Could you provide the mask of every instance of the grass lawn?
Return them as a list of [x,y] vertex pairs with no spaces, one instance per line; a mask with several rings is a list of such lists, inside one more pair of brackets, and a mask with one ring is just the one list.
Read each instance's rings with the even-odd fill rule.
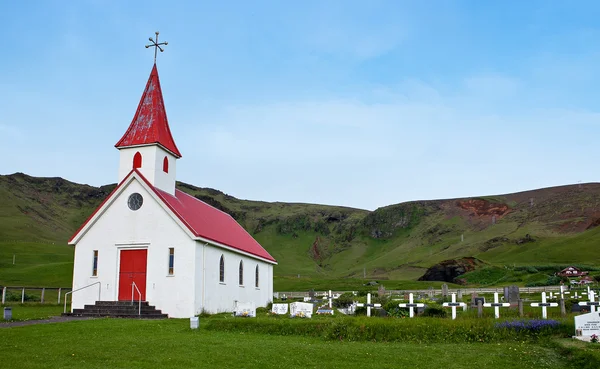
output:
[[[46,319],[54,316],[58,316],[64,311],[64,305],[40,304],[8,304],[0,306],[2,310],[6,307],[12,307],[12,321],[20,321],[42,319]],[[0,314],[0,325],[5,321],[2,320],[3,314],[3,310]]]
[[401,367],[422,368],[442,367],[447,368],[537,368],[572,367],[560,354],[549,348],[536,344],[505,343],[493,344],[418,344],[326,341],[318,338],[291,336],[275,336],[253,333],[218,332],[201,329],[195,331],[189,330],[189,321],[176,319],[153,321],[142,321],[118,319],[101,319],[92,321],[81,321],[0,329],[0,350],[4,364],[12,368],[72,367],[77,368],[172,368],[199,367],[224,368],[335,368],[344,367],[397,368]]

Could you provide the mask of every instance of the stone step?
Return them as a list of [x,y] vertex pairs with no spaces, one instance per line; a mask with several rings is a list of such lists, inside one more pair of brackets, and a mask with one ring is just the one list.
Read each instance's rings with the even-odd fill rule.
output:
[[[93,308],[77,309],[73,309],[73,313],[83,313],[87,312],[91,313],[114,314],[118,314],[122,313],[127,314],[138,314],[138,308],[121,308],[107,309],[103,307],[91,307]],[[140,313],[143,315],[145,314],[162,313],[160,310],[152,309],[141,309]]]
[[[133,304],[137,306],[138,306],[139,302],[140,301],[134,301],[133,303],[130,301],[97,301],[96,300],[95,305],[100,306],[100,305],[105,306],[124,306],[122,305],[130,306]],[[143,306],[149,306],[149,305],[148,301],[142,301],[141,304]]]
[[97,308],[106,309],[136,309],[136,310],[141,308],[141,310],[154,310],[157,308],[154,306],[146,305],[142,305],[140,306],[136,304],[134,305],[84,305],[84,309],[99,309]]
[[84,312],[82,313],[64,313],[60,315],[64,316],[87,317],[94,317],[101,318],[99,317],[122,318],[146,319],[167,319],[169,315],[165,314],[144,314],[140,315],[136,314],[124,314],[126,313],[118,314],[112,314],[90,313]]

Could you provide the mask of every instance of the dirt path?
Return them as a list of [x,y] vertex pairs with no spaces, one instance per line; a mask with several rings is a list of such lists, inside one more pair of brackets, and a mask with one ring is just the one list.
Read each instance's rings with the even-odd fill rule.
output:
[[0,322],[0,328],[5,328],[25,326],[38,324],[57,323],[73,321],[82,320],[88,320],[94,318],[86,317],[75,317],[61,316],[57,316],[52,318],[37,320],[33,320],[10,322]]

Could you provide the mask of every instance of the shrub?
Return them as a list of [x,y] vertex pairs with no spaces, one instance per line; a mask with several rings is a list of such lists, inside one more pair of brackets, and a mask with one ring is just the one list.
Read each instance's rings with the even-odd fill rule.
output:
[[354,295],[350,292],[346,292],[338,297],[338,299],[334,299],[333,302],[333,306],[337,308],[346,308],[352,304],[354,300]]
[[424,317],[437,317],[444,318],[447,316],[447,312],[442,307],[433,305],[434,306],[427,306],[424,311],[423,314]]

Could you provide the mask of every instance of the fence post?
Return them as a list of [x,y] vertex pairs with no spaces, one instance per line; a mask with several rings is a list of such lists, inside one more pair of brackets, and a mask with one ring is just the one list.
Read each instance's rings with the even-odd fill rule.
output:
[[6,295],[7,287],[3,287],[2,298],[2,304],[5,304]]
[[60,304],[61,296],[61,288],[59,288],[58,291],[58,302],[56,303]]
[[22,297],[21,301],[22,305],[24,303],[25,295],[25,289],[23,286],[22,291]]
[[42,287],[41,298],[41,303],[44,303],[45,287],[43,289]]

